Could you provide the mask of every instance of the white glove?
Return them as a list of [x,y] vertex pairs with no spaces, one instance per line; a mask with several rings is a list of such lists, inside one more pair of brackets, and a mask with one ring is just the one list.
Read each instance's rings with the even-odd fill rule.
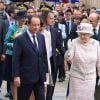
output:
[[70,38],[68,41],[68,45],[67,43],[68,47],[68,49],[70,49],[72,45],[72,42]]
[[100,77],[98,81],[98,86],[100,86]]

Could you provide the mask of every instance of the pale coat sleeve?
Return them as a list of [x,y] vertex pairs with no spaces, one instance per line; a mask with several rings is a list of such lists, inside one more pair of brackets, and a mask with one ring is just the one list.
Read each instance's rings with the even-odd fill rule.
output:
[[65,53],[64,57],[66,61],[72,61],[72,60],[74,56],[75,48],[75,43],[73,39],[70,49],[68,49]]
[[98,76],[100,77],[100,44],[98,42],[97,51],[97,60],[96,64]]

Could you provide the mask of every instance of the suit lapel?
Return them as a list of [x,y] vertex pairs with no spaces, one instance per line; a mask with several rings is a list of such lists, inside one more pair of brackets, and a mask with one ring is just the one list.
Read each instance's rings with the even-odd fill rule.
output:
[[97,38],[99,39],[96,39],[100,41],[100,25],[99,27],[98,34]]
[[51,38],[51,44],[53,49],[54,45],[54,41],[55,43],[54,39],[55,35],[54,37],[54,32],[52,28],[50,26],[50,30]]
[[34,45],[30,39],[27,33],[25,33],[25,37],[27,37],[25,39],[26,43],[29,47],[30,48],[36,52],[37,52],[34,46]]
[[9,21],[7,20],[5,20],[6,30],[7,31],[8,31],[9,25]]
[[38,49],[39,53],[38,51],[39,55],[41,53],[41,49],[39,49],[44,47],[42,47],[43,45],[41,39],[42,38],[38,35],[42,33],[38,33],[37,36],[38,45]]

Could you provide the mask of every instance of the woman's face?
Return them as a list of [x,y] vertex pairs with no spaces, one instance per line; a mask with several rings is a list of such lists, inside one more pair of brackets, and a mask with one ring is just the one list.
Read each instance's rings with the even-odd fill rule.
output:
[[90,40],[90,36],[91,37],[89,33],[80,33],[80,40],[82,43],[86,43]]
[[21,25],[24,25],[26,22],[26,18],[24,16],[23,18],[19,18],[18,21]]

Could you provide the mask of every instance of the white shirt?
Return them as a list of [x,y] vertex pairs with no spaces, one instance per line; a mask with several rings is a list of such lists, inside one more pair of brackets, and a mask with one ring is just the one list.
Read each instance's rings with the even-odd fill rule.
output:
[[58,23],[58,28],[62,30],[62,38],[64,39],[67,37],[66,34],[65,28],[66,29],[64,24]]
[[12,26],[10,25],[15,25],[15,20],[13,21],[9,21],[9,25]]
[[47,52],[50,58],[52,55],[52,51],[51,40],[51,36],[50,31],[44,30],[43,34],[45,38],[45,40]]
[[[33,34],[28,30],[27,29],[27,33],[32,43],[34,44],[33,38]],[[38,43],[36,33],[34,34],[35,36],[35,40],[38,48]]]
[[96,28],[95,29],[97,30],[95,30],[98,35],[99,27],[99,26],[98,24]]

